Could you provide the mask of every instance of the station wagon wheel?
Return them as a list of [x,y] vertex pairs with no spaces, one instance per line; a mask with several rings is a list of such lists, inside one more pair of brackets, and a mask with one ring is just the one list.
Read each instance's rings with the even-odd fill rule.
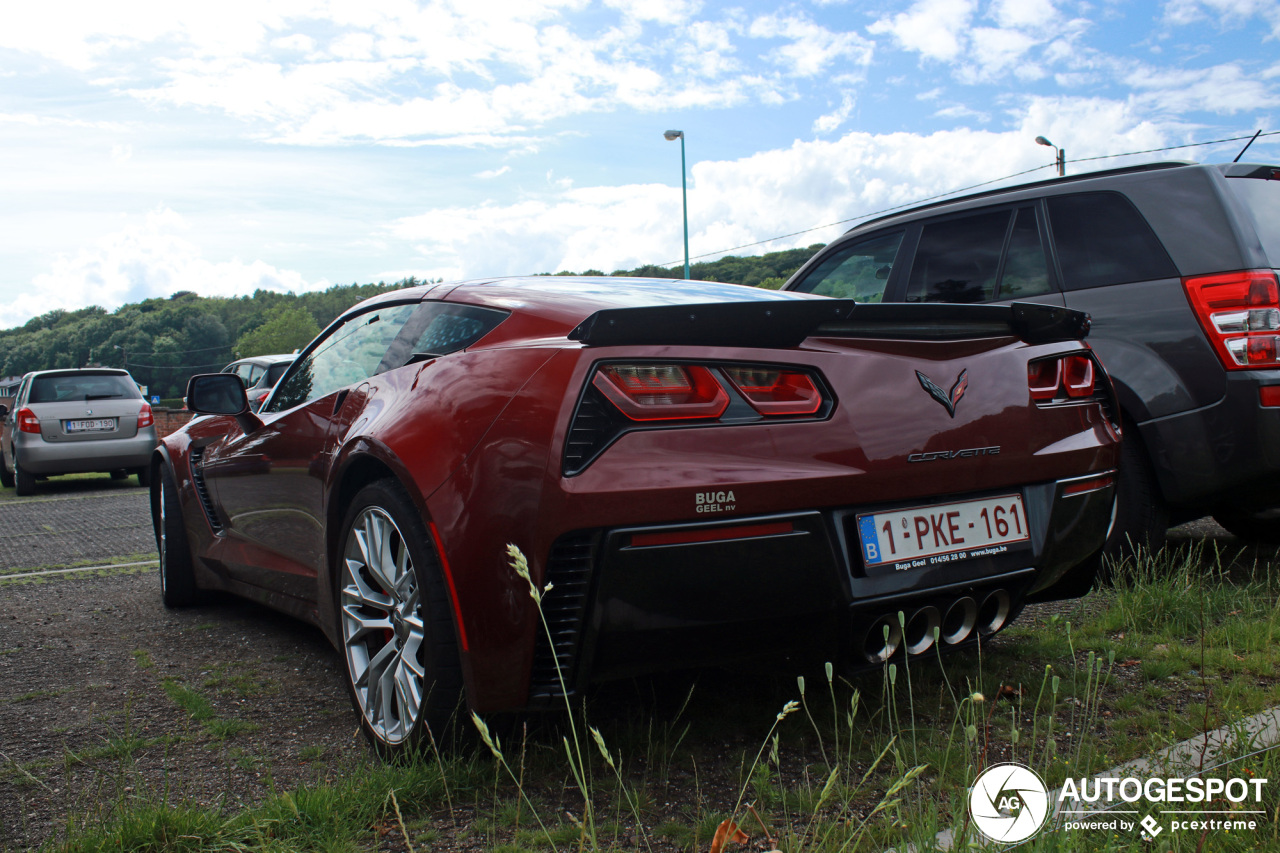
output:
[[163,603],[168,607],[177,607],[197,603],[205,597],[195,585],[194,569],[174,477],[167,465],[162,465],[161,474],[151,492],[152,519],[159,559],[159,570]]
[[384,757],[399,757],[431,738],[437,740],[455,721],[462,690],[461,673],[450,608],[436,555],[421,518],[394,481],[382,481],[361,489],[347,514],[340,553],[338,608],[351,697],[366,735]]
[[24,470],[21,466],[20,462],[15,455],[14,462],[14,477],[16,493],[19,496],[27,496],[35,494],[35,485],[36,479],[34,475]]

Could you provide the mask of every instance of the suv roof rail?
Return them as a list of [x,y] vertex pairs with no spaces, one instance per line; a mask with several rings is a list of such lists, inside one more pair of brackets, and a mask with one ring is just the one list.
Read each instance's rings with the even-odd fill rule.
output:
[[1198,165],[1192,161],[1159,161],[1148,163],[1059,177],[1028,183],[1017,184],[976,193],[958,196],[912,207],[866,220],[848,229],[845,233],[879,222],[955,203],[997,196],[1027,189],[1129,173],[1135,173]]

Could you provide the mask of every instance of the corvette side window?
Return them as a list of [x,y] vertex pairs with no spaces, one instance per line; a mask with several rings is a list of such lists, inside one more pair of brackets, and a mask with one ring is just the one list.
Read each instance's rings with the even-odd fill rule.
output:
[[853,243],[832,253],[791,289],[815,294],[875,303],[881,303],[904,232],[898,231]]
[[276,412],[282,411],[332,393],[375,375],[390,345],[415,310],[416,304],[383,305],[352,317],[332,331],[308,352],[297,360],[281,382],[264,411]]

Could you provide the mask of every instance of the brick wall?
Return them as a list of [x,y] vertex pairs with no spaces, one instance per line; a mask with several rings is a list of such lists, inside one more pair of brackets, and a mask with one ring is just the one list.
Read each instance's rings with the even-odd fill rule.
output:
[[153,407],[158,437],[162,438],[176,431],[186,424],[195,415],[184,409],[172,409]]

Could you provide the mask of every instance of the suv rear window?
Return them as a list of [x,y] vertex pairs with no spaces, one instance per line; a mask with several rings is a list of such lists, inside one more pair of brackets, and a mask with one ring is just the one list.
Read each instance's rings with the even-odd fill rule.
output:
[[103,399],[131,399],[141,397],[140,392],[127,376],[104,374],[44,376],[34,379],[28,402],[34,404],[69,401],[73,402]]
[[1065,290],[1078,290],[1124,283],[1178,277],[1178,272],[1154,232],[1129,200],[1119,193],[1101,192],[1057,196],[1046,199]]
[[1236,196],[1250,212],[1257,233],[1272,268],[1280,268],[1280,180],[1270,180],[1247,177],[1232,177],[1227,179],[1227,185],[1233,189]]

